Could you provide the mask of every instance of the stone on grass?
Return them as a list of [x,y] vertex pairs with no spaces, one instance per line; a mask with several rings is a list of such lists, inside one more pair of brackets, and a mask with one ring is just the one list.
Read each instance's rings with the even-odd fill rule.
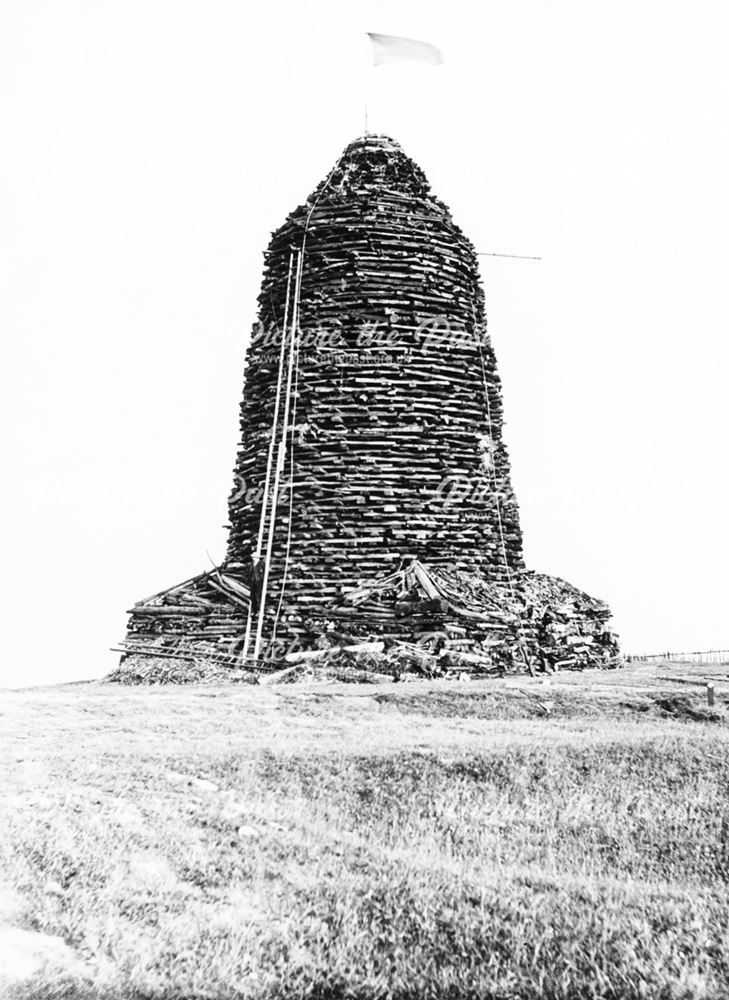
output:
[[205,792],[218,792],[219,786],[210,780],[201,778],[193,778],[190,782],[191,787],[195,790]]
[[237,835],[244,838],[257,839],[260,835],[259,831],[255,828],[249,825],[242,825],[237,830]]

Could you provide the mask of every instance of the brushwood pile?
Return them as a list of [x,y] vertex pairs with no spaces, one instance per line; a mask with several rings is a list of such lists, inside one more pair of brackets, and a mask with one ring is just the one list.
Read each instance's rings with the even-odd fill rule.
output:
[[329,175],[273,235],[267,251],[257,320],[247,353],[238,450],[230,498],[227,554],[223,564],[133,606],[116,680],[199,679],[200,671],[233,679],[355,672],[397,677],[413,673],[434,676],[617,666],[621,660],[607,605],[563,581],[525,569],[519,515],[504,441],[501,386],[487,325],[475,249],[431,190],[423,172],[390,137],[367,135],[347,146]]

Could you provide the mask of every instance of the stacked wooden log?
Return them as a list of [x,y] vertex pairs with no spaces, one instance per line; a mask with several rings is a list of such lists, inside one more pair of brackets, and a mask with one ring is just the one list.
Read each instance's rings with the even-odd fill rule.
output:
[[131,678],[137,672],[142,679],[148,678],[150,658],[164,666],[164,661],[169,661],[166,666],[193,673],[192,664],[204,664],[211,668],[236,669],[241,665],[240,655],[251,597],[248,585],[228,572],[216,568],[138,602],[131,610],[127,635],[119,650],[124,654],[122,664]]
[[349,594],[327,615],[307,623],[326,640],[330,635],[340,649],[343,643],[382,641],[391,660],[401,657],[412,662],[407,669],[434,676],[446,671],[483,673],[525,671],[536,672],[618,666],[620,661],[616,637],[609,627],[610,612],[608,606],[557,578],[528,572],[516,574],[507,582],[485,579],[484,574],[423,565],[414,559],[397,571],[365,584]]
[[[275,233],[268,250],[260,300],[259,336],[248,351],[236,484],[264,484],[278,377],[278,342],[269,331],[281,331],[286,308],[289,260],[305,242],[299,315],[301,347],[291,421],[293,475],[288,474],[277,517],[265,627],[269,635],[281,596],[287,537],[291,530],[290,557],[277,635],[292,638],[305,633],[303,622],[318,607],[328,606],[360,579],[375,576],[407,554],[433,565],[478,569],[491,580],[522,568],[521,534],[502,432],[501,389],[485,323],[483,299],[474,248],[455,225],[446,207],[431,195],[423,173],[390,138],[368,136],[348,146],[332,176]],[[230,562],[245,570],[254,548],[263,502],[250,503],[247,490],[236,489],[230,503]]]
[[[481,666],[484,670],[551,669],[561,666],[610,665],[618,654],[605,606],[558,580],[525,572],[518,512],[504,443],[501,387],[484,315],[484,301],[474,248],[430,190],[424,174],[388,137],[368,135],[347,146],[331,174],[273,235],[266,255],[258,318],[247,357],[226,561],[222,567],[134,606],[126,643],[127,661],[153,653],[212,658],[238,668],[260,623],[263,659],[277,664],[293,649],[318,649],[340,631],[350,645],[376,639],[387,643],[377,662],[409,664],[425,673]],[[360,654],[340,652],[327,656],[359,659]]]

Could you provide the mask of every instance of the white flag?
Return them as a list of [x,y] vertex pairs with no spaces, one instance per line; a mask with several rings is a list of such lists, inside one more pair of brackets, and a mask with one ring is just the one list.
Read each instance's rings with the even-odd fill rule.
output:
[[405,37],[367,32],[373,46],[373,58],[375,66],[400,61],[414,61],[433,66],[442,64],[444,60],[441,51],[430,43]]

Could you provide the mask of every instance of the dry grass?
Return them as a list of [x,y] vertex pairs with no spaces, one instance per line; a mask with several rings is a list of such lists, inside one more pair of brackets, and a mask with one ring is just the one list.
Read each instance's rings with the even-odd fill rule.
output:
[[6,995],[21,998],[460,998],[720,998],[729,994],[729,798],[725,765],[729,740],[724,699],[709,713],[696,686],[661,681],[643,669],[617,675],[567,678],[546,688],[531,679],[469,686],[438,683],[367,687],[125,689],[93,684],[4,694],[0,856],[8,889],[5,923],[23,931],[59,935],[67,950],[6,981]]

